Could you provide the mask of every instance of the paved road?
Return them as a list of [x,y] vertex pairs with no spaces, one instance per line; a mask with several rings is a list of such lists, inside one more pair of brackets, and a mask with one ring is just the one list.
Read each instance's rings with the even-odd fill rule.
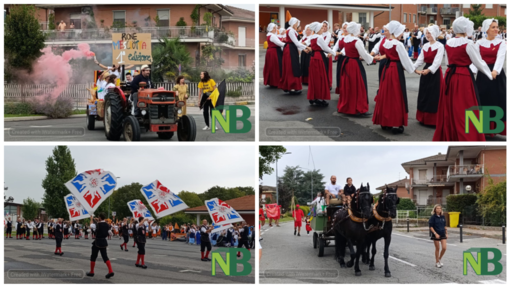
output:
[[[393,135],[391,131],[384,131],[378,126],[373,125],[371,117],[357,117],[340,114],[336,111],[339,95],[334,93],[335,83],[331,95],[330,105],[326,108],[310,106],[306,97],[308,88],[305,84],[301,95],[289,95],[278,89],[272,89],[263,85],[263,70],[265,58],[265,50],[260,48],[259,59],[259,77],[260,141],[267,141],[393,141],[431,141],[435,130],[434,128],[421,125],[416,119],[417,102],[419,83],[419,75],[405,72],[409,107],[409,115],[408,124],[403,134]],[[369,110],[373,112],[375,105],[374,99],[378,86],[378,65],[364,66],[367,74],[369,99]],[[487,138],[488,141],[503,141],[507,138],[501,135],[493,138]],[[336,63],[334,63],[333,70],[336,76]],[[443,72],[446,68],[443,62]],[[313,120],[306,121],[309,117]]]
[[[328,283],[346,284],[361,283],[367,284],[374,283],[384,283],[388,284],[397,283],[413,284],[425,283],[429,284],[438,283],[506,283],[506,246],[498,240],[474,236],[464,236],[464,242],[460,244],[458,234],[450,234],[448,249],[443,257],[444,267],[440,268],[435,267],[434,248],[433,244],[427,236],[427,232],[417,232],[409,233],[397,232],[393,233],[390,251],[389,267],[392,274],[391,278],[384,278],[384,260],[382,254],[384,246],[382,239],[378,241],[375,262],[376,271],[369,271],[368,266],[360,263],[361,277],[354,276],[354,268],[341,269],[334,259],[334,242],[331,242],[331,247],[327,247],[322,258],[317,256],[317,249],[312,248],[312,231],[308,237],[303,230],[300,238],[293,235],[293,223],[285,223],[278,227],[264,227],[261,232],[263,253],[260,265],[260,284],[299,283],[311,283],[315,284]],[[463,276],[463,251],[473,247],[495,247],[500,249],[504,255],[501,261],[504,267],[503,272],[497,276],[478,276],[470,269],[467,276]],[[265,271],[274,272],[281,269],[296,271],[297,274],[309,274],[303,278],[293,275],[282,278],[267,278]],[[319,272],[323,272],[327,275],[318,277]]]
[[[96,128],[92,131],[87,130],[85,117],[74,117],[65,119],[50,119],[23,121],[8,121],[4,122],[4,135],[5,141],[107,141],[104,132],[104,127],[102,122],[96,122]],[[251,131],[243,134],[226,133],[221,129],[213,134],[210,130],[204,131],[201,129],[206,125],[203,116],[197,108],[193,107],[188,107],[188,114],[193,116],[197,125],[197,132],[196,141],[254,141],[256,128],[255,121],[255,109],[254,105],[250,105],[251,115],[249,119],[252,125]],[[169,141],[159,139],[156,133],[150,132],[142,132],[141,137],[141,141]],[[76,132],[78,135],[42,135],[42,133],[50,131],[67,132]],[[25,136],[16,136],[16,129],[25,129],[31,128],[32,135]],[[176,134],[170,141],[178,141]],[[242,123],[237,123],[238,128],[242,128]]]
[[[119,246],[122,241],[115,237],[109,241],[108,253],[115,275],[108,280],[104,277],[109,271],[99,255],[96,264],[94,277],[87,277],[76,279],[13,279],[8,277],[8,270],[28,270],[32,269],[57,270],[75,270],[84,274],[89,271],[89,266],[92,240],[81,239],[77,240],[73,237],[64,241],[62,249],[64,253],[63,257],[54,255],[55,245],[54,240],[46,239],[35,241],[30,241],[11,239],[5,240],[4,247],[4,277],[5,283],[26,283],[30,284],[37,283],[81,283],[94,284],[117,283],[159,283],[163,284],[208,283],[221,283],[254,284],[255,265],[254,252],[250,251],[252,255],[250,262],[254,268],[250,276],[226,276],[220,270],[215,277],[211,275],[211,262],[201,262],[199,246],[195,245],[188,245],[182,242],[169,242],[158,239],[148,239],[146,246],[146,257],[145,264],[149,268],[143,269],[134,266],[137,255],[137,248],[131,248],[132,241],[128,242],[129,252],[122,251]],[[243,265],[239,265],[237,270],[241,270]]]

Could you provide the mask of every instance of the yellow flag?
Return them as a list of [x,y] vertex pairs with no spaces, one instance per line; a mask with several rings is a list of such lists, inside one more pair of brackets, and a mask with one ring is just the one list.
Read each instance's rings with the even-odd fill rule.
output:
[[215,107],[216,107],[217,99],[218,101],[219,93],[218,88],[216,88],[211,94],[210,96],[212,105]]

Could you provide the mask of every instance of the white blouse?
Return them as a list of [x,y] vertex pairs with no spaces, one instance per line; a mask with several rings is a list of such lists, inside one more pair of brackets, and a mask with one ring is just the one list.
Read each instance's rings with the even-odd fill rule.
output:
[[[492,80],[492,75],[490,70],[485,61],[481,57],[476,45],[470,40],[466,38],[462,37],[456,37],[447,41],[447,45],[451,47],[458,47],[462,45],[466,44],[466,51],[471,60],[473,65],[470,67],[475,67],[480,70],[487,75],[490,80]],[[448,58],[446,50],[445,53],[446,57],[445,60],[447,66],[448,64]]]
[[269,40],[273,43],[280,47],[284,47],[285,45],[286,44],[282,42],[278,37],[278,36],[272,33],[268,33],[268,35],[271,35]]
[[355,47],[357,50],[360,56],[369,64],[370,64],[373,62],[373,58],[365,49],[362,41],[358,37],[354,37],[354,36],[349,35],[344,38],[344,42],[349,43],[353,41],[357,41],[355,43]]
[[325,41],[322,35],[314,34],[309,37],[310,41],[313,39],[317,39],[317,45],[326,53],[335,54]]
[[380,40],[374,47],[371,52],[372,52],[376,55],[380,53],[379,52],[380,46],[382,42],[385,37],[383,35]]
[[488,40],[487,38],[479,39],[476,43],[478,49],[479,51],[479,46],[485,47],[486,48],[490,48],[491,44],[495,46],[499,44],[500,45],[498,51],[496,61],[493,70],[498,72],[498,76],[500,74],[502,69],[505,62],[506,48],[506,42],[504,41],[500,38],[496,38],[492,40]]
[[415,69],[414,65],[410,59],[406,50],[405,49],[403,44],[399,41],[395,39],[387,39],[383,45],[384,48],[389,49],[393,48],[393,46],[396,46],[396,50],[399,56],[399,59],[404,69],[409,73],[414,73]]
[[305,50],[306,46],[300,42],[297,38],[298,34],[291,26],[288,30],[288,35],[292,42],[295,44],[299,51]]
[[371,37],[370,35],[368,41],[373,42],[377,39],[380,38],[381,35],[378,33],[377,34],[373,34]]
[[429,51],[430,48],[433,51],[438,50],[433,62],[428,68],[431,72],[433,75],[438,70],[441,65],[442,60],[444,55],[444,50],[445,52],[444,45],[437,41],[435,43],[431,45],[430,42],[425,44],[417,60],[414,64],[414,68],[416,69],[421,66],[424,62],[424,51]]

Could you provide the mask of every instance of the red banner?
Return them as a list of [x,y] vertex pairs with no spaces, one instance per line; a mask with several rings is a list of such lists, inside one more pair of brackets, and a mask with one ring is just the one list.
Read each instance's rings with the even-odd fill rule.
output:
[[268,218],[277,219],[280,217],[280,206],[279,206],[276,204],[266,204],[266,214]]

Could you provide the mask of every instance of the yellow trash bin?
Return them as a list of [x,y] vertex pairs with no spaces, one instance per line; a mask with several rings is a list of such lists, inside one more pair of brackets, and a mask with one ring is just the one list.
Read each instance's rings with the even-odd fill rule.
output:
[[459,216],[461,212],[449,212],[450,220],[450,227],[452,228],[456,228],[458,226],[459,222]]

